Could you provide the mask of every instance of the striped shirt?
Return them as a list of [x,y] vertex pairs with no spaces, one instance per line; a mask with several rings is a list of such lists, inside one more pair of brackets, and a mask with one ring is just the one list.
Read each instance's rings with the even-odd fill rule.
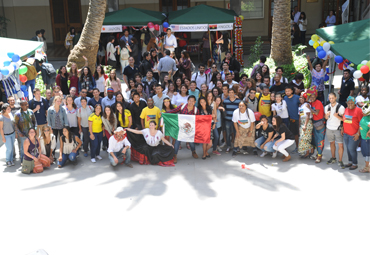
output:
[[237,108],[238,110],[238,106],[241,101],[240,99],[236,98],[232,102],[229,97],[225,99],[223,103],[226,111],[226,115],[225,119],[228,121],[232,121],[233,113]]

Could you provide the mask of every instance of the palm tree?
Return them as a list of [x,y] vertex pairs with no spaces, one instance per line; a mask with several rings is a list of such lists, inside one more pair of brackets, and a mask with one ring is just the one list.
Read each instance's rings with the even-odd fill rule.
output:
[[291,38],[290,27],[290,4],[291,6],[290,0],[275,0],[274,5],[273,24],[272,29],[271,52],[271,56],[275,61],[278,65],[291,64],[292,62]]
[[71,62],[75,62],[80,69],[84,65],[85,61],[82,56],[86,56],[88,60],[89,67],[94,73],[95,69],[96,60],[99,44],[99,40],[101,32],[102,25],[105,17],[106,5],[106,0],[90,0],[88,12],[85,24],[80,38],[77,44],[70,53],[68,60],[67,66],[71,66]]

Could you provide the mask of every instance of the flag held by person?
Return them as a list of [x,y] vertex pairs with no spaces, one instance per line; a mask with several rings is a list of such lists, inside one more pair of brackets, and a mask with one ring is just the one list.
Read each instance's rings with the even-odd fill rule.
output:
[[162,113],[164,128],[164,132],[166,136],[170,136],[177,140],[185,142],[206,143],[210,143],[210,137],[212,117],[211,115],[192,115],[180,114]]

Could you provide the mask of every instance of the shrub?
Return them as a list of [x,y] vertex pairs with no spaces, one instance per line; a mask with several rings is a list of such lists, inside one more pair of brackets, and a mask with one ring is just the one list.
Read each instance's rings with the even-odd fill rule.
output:
[[259,61],[260,56],[263,54],[262,47],[263,41],[261,41],[261,37],[260,36],[256,38],[255,45],[250,48],[250,53],[248,59],[249,63],[249,67],[253,67],[254,66],[253,63],[256,63],[254,62]]

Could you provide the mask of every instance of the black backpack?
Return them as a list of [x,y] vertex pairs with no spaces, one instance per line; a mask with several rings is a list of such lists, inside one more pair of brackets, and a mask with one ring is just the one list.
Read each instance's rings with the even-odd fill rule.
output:
[[56,71],[52,64],[48,63],[43,63],[42,65],[44,68],[46,72],[50,79],[51,78],[55,78],[56,76]]
[[146,32],[145,34],[145,38],[144,41],[145,45],[148,45],[149,41],[150,41],[151,37],[149,33],[150,32]]

